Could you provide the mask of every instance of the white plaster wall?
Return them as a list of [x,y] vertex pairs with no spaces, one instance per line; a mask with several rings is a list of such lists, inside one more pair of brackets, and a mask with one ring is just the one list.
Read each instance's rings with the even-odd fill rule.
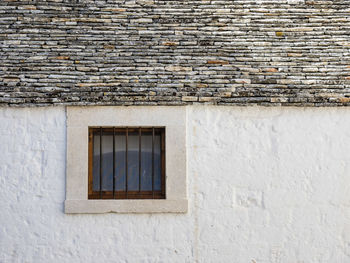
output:
[[0,108],[0,207],[0,262],[194,262],[282,263],[311,262],[350,262],[350,108],[279,108],[194,106],[188,108],[188,189],[190,205],[188,214],[155,214],[151,215],[121,214],[67,215],[63,213],[63,204],[65,197],[65,111],[64,107],[44,108]]

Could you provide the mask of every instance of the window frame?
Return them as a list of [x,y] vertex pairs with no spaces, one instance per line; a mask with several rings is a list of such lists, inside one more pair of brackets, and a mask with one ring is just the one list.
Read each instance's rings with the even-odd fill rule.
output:
[[[96,200],[105,199],[109,200],[118,199],[126,200],[133,199],[165,199],[166,197],[165,178],[166,180],[165,171],[165,162],[166,158],[165,145],[165,127],[112,127],[89,127],[89,163],[88,172],[89,176],[88,183],[88,200]],[[100,133],[102,128],[102,133],[106,132],[110,132],[114,137],[116,132],[121,132],[129,134],[135,131],[139,133],[139,146],[139,150],[141,150],[140,146],[142,138],[142,133],[146,131],[151,132],[159,133],[160,137],[161,167],[161,190],[159,191],[153,190],[149,191],[141,190],[140,187],[138,191],[134,190],[117,191],[116,189],[111,191],[93,191],[93,150],[94,148],[93,135],[95,132]],[[115,162],[115,158],[113,154],[113,162]],[[126,159],[125,167],[127,167],[127,161]],[[115,178],[112,183],[115,185]],[[115,170],[114,166],[113,168],[114,172]],[[140,175],[138,175],[140,180]],[[140,160],[139,163],[140,166]]]
[[[73,106],[67,106],[66,110],[67,118],[67,145],[66,168],[66,197],[64,209],[65,213],[106,213],[110,212],[121,213],[186,213],[188,209],[187,188],[186,134],[186,126],[187,118],[186,107],[178,106]],[[166,199],[88,199],[88,147],[89,127],[164,127],[166,135],[165,138],[165,150],[166,154],[165,163],[165,177]]]

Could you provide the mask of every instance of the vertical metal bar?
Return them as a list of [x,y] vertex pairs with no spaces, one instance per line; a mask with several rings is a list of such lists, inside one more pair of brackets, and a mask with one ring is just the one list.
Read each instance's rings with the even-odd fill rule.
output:
[[125,161],[126,159],[125,163],[126,179],[125,178],[126,188],[126,198],[128,198],[128,128],[126,128],[126,142]]
[[139,127],[139,194],[141,191],[141,127]]
[[116,162],[115,157],[115,127],[113,127],[113,199],[115,199],[115,184],[116,180],[115,176],[116,178],[115,171],[115,165],[116,167],[115,162]]
[[154,200],[154,144],[155,130],[153,126],[152,131],[152,197]]
[[102,175],[103,171],[102,164],[103,166],[102,149],[102,127],[100,127],[100,166],[99,177],[100,181],[99,194],[101,200],[102,198]]

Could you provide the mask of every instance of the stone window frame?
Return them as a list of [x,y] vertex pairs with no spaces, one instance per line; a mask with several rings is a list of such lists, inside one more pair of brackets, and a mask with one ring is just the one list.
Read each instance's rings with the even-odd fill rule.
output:
[[[186,213],[188,209],[187,188],[187,178],[186,174],[187,170],[186,155],[186,124],[187,116],[186,107],[175,106],[69,106],[66,108],[67,122],[66,190],[65,213],[69,214],[74,213],[106,213],[110,212],[121,213]],[[165,127],[166,131],[166,150],[165,148],[166,156],[166,199],[106,199],[100,200],[88,199],[88,132],[89,128],[94,126],[113,126],[117,127],[136,126],[158,126]]]

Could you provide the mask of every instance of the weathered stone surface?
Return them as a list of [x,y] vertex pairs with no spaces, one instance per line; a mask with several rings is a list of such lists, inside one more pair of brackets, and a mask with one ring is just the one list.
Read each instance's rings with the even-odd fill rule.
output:
[[141,105],[180,105],[198,103],[232,105],[255,105],[336,106],[350,104],[346,98],[350,97],[350,58],[348,54],[350,43],[350,6],[346,0],[322,1],[288,0],[244,0],[199,1],[145,0],[129,1],[125,0],[41,1],[29,1],[7,0],[0,3],[0,105],[20,106],[37,105]]

